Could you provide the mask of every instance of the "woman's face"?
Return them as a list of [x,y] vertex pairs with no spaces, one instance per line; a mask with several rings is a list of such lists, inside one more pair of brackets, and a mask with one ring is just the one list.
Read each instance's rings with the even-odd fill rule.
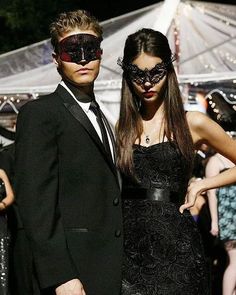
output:
[[162,59],[158,57],[152,56],[143,52],[131,63],[134,65],[133,74],[129,76],[132,82],[134,91],[139,98],[144,102],[149,102],[156,101],[160,97],[160,93],[165,82],[167,72],[166,67],[162,64]]

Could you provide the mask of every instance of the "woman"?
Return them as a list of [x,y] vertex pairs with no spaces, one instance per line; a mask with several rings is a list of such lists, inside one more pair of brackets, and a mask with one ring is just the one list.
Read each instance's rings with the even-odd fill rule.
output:
[[8,291],[8,261],[9,259],[8,255],[9,241],[9,236],[7,222],[7,218],[6,211],[7,207],[11,205],[12,204],[14,200],[14,196],[12,188],[7,175],[3,169],[0,169],[0,293],[1,295],[5,295],[9,294]]
[[[218,190],[214,189],[208,191],[207,193],[209,202],[209,206],[211,218],[211,234],[214,236],[219,236],[224,245],[228,258],[228,265],[224,272],[223,279],[223,286],[222,295],[234,295],[236,291],[236,184],[234,184],[219,188]],[[227,170],[234,166],[232,162],[220,154],[216,153],[209,161],[206,167],[206,177],[211,177],[217,175],[223,171]]]
[[124,238],[123,294],[142,295],[162,295],[166,294],[197,295],[209,294],[208,273],[203,253],[201,240],[195,223],[188,210],[194,203],[197,196],[211,188],[231,183],[236,181],[236,168],[232,168],[215,177],[194,182],[188,186],[188,181],[191,175],[194,152],[203,143],[213,147],[236,163],[236,144],[228,136],[221,127],[201,113],[195,112],[184,112],[182,101],[175,72],[172,63],[173,59],[167,38],[159,32],[149,29],[143,29],[127,37],[125,45],[123,60],[118,61],[123,70],[123,80],[120,115],[116,130],[118,147],[118,164],[121,171],[125,175],[123,196]]

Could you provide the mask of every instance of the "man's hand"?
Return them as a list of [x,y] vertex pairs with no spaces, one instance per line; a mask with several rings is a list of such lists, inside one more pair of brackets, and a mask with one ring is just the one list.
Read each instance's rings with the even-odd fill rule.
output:
[[83,286],[79,279],[73,279],[63,284],[56,288],[55,293],[56,291],[56,295],[86,295],[85,291],[84,290]]

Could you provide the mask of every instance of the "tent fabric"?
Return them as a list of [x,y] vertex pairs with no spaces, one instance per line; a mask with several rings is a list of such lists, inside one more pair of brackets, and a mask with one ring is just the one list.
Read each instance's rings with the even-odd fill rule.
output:
[[[235,53],[236,41],[235,36],[236,16],[236,6],[203,2],[167,0],[101,23],[104,28],[104,38],[102,45],[104,52],[99,76],[95,84],[95,92],[102,105],[103,110],[112,124],[117,120],[119,109],[119,102],[122,72],[117,63],[118,57],[122,57],[122,53],[126,36],[144,27],[149,28],[157,28],[161,31],[166,31],[173,52],[177,57],[175,64],[180,83],[203,82],[232,79],[236,79],[236,60]],[[30,93],[36,98],[38,94],[47,93],[53,91],[60,79],[51,57],[52,48],[49,39],[5,54],[0,55],[0,94]],[[173,17],[161,27],[160,21],[163,17],[163,11],[172,11]]]

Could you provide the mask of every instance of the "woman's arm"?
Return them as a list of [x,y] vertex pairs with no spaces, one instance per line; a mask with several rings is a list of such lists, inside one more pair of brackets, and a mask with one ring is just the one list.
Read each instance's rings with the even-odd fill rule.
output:
[[3,169],[0,169],[0,177],[4,183],[6,191],[6,197],[1,201],[0,202],[0,211],[4,210],[5,209],[13,203],[14,199],[14,195],[13,190],[7,175]]
[[[210,231],[213,236],[218,236],[219,232],[218,219],[218,206],[217,202],[216,189],[212,189],[207,191],[207,194],[209,207],[211,219],[211,229]],[[208,179],[208,177],[213,177],[218,174],[220,173],[219,164],[220,164],[219,161],[216,156],[212,156],[214,157],[211,157],[206,166],[205,175]]]
[[[199,112],[187,112],[187,118],[194,143],[196,147],[203,143],[204,143],[211,147],[216,151],[230,160],[236,165],[236,142],[224,131],[222,127],[212,120],[205,115]],[[227,170],[215,176],[202,179],[201,181],[195,182],[190,184],[187,191],[186,199],[185,203],[180,208],[181,213],[186,209],[191,207],[194,205],[196,197],[202,193],[208,190],[227,185],[231,184],[236,182],[236,166]]]

